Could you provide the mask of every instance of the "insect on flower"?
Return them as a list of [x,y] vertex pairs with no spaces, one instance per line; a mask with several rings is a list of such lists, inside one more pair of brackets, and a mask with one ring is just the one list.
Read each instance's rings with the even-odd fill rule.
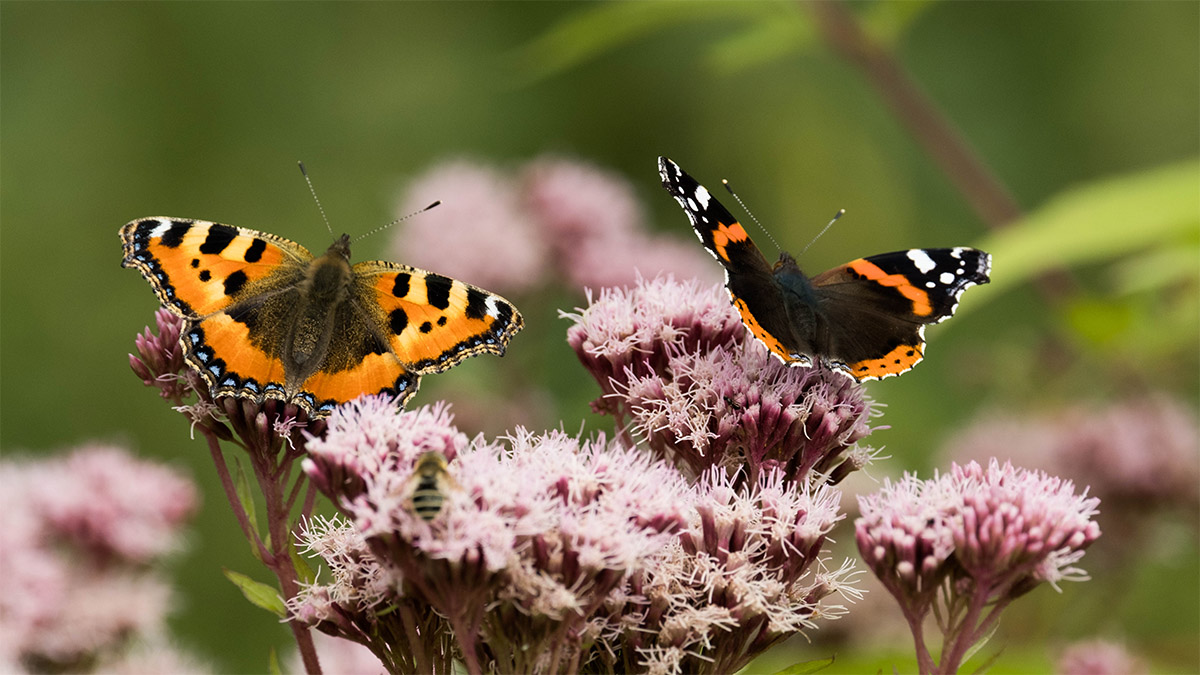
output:
[[417,461],[407,487],[409,497],[407,501],[408,509],[416,516],[427,522],[434,520],[440,512],[447,496],[448,491],[457,487],[447,468],[447,459],[440,451],[425,452]]

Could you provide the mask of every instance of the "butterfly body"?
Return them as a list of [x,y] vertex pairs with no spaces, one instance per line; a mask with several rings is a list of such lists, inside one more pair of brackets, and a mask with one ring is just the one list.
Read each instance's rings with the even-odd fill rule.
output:
[[181,339],[186,362],[204,378],[214,396],[231,395],[256,400],[274,399],[296,404],[315,417],[323,417],[336,405],[363,394],[391,394],[402,404],[416,391],[421,375],[440,372],[479,352],[503,354],[507,341],[524,325],[519,312],[505,299],[454,279],[382,260],[350,264],[350,237],[340,236],[322,256],[314,258],[302,245],[267,233],[204,221],[160,217],[135,220],[121,229],[125,266],[140,269],[164,305],[186,320]]
[[924,326],[951,317],[965,288],[989,281],[991,256],[968,247],[913,249],[860,258],[809,278],[790,254],[782,253],[777,263],[770,264],[734,216],[694,179],[667,158],[659,158],[660,175],[666,189],[684,209],[703,245],[725,267],[727,291],[749,331],[787,365],[812,366],[816,362],[856,380],[880,379],[906,372],[924,357]]

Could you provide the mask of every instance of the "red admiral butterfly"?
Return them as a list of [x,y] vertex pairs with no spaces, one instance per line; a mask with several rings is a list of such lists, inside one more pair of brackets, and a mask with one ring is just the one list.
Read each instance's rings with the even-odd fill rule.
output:
[[857,259],[810,278],[801,271],[792,256],[784,251],[773,267],[734,216],[702,186],[668,158],[658,158],[662,184],[684,209],[701,241],[726,269],[726,287],[750,332],[787,365],[813,366],[813,359],[858,381],[884,378],[906,372],[923,358],[925,325],[943,321],[954,313],[960,296],[967,287],[989,282],[991,255],[968,247],[905,250]]

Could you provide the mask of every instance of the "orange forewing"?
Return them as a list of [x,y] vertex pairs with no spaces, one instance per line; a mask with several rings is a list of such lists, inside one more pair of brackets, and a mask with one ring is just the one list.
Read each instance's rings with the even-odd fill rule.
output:
[[[249,288],[286,266],[298,267],[312,261],[312,255],[302,246],[281,238],[247,229],[188,219],[148,218],[129,223],[121,231],[126,249],[126,260],[142,269],[165,304],[172,305],[188,318],[201,317],[224,309],[238,296],[226,294],[225,281],[238,272],[245,276],[245,287]],[[151,277],[145,270],[155,268],[165,274],[164,278]]]

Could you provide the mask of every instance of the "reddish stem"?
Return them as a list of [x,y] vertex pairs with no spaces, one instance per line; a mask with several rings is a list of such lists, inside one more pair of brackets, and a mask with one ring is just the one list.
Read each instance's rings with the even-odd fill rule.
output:
[[[259,536],[256,525],[251,522],[242,504],[220,447],[219,439],[205,425],[199,425],[206,440],[223,489],[245,537],[256,547],[263,562],[276,576],[285,601],[295,597],[299,590],[296,570],[286,547],[290,545],[290,527],[288,521],[288,509],[279,486],[287,480],[287,475],[279,476],[279,483],[272,478],[276,473],[268,461],[257,453],[250,452],[250,460],[265,501],[271,545],[270,550]],[[320,675],[321,670],[309,627],[290,620],[289,625],[295,638],[306,672],[312,675]],[[311,508],[311,498],[305,504]]]

